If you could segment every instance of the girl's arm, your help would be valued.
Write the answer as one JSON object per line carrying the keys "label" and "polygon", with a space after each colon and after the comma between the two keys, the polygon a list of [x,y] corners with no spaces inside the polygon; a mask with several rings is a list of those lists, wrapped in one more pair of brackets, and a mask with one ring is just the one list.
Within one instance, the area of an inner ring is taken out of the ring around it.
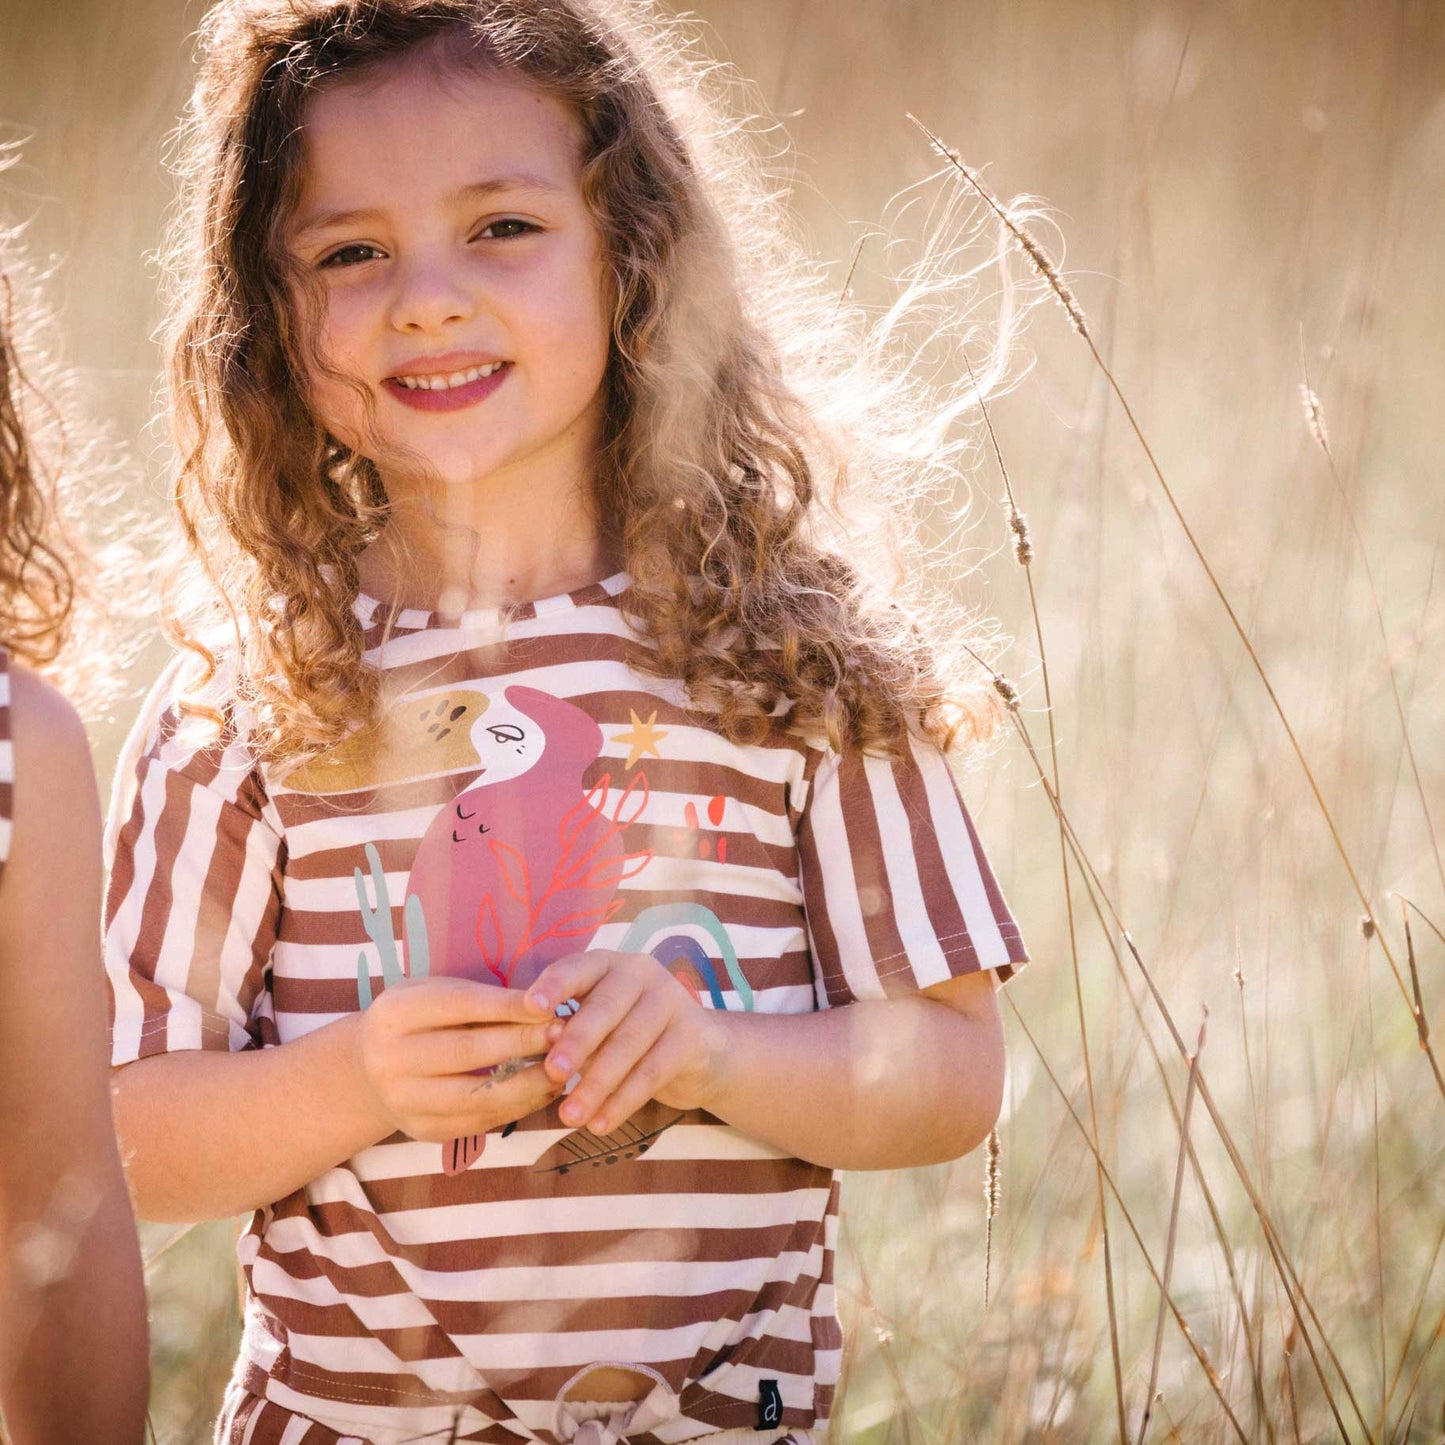
{"label": "girl's arm", "polygon": [[192,1050],[148,1057],[121,1067],[115,1075],[116,1117],[132,1189],[142,1218],[180,1222],[234,1216],[282,1199],[355,1154],[399,1131],[414,1139],[441,1142],[487,1131],[536,1111],[561,1092],[535,1064],[498,1083],[473,1072],[514,1058],[541,1054],[561,1027],[533,1010],[522,993],[460,979],[436,978],[390,986],[366,1009],[278,1047],[232,1053]]}
{"label": "girl's arm", "polygon": [[706,1088],[708,1109],[742,1131],[798,1157],[836,1169],[882,1169],[930,1164],[961,1157],[982,1143],[998,1119],[1005,1074],[1004,1038],[992,974],[974,973],[936,986],[925,995],[886,1001],[865,1001],[808,1015],[717,1014],[721,1035]]}
{"label": "girl's arm", "polygon": [[278,1048],[234,1053],[187,1051],[149,1057],[120,1067],[113,1076],[116,1126],[137,1211],[142,1219],[180,1223],[236,1216],[283,1197],[360,1149],[375,1143],[389,1130],[367,1109],[358,1071],[354,1016]]}
{"label": "girl's arm", "polygon": [[738,1129],[801,1159],[835,1169],[871,1169],[915,1166],[959,1157],[982,1142],[998,1117],[1004,1077],[1004,1044],[992,973],[971,973],[932,987],[925,995],[865,1001],[809,1014],[732,1013],[702,1009],[664,967],[648,956],[593,951],[558,961],[542,974],[531,991],[541,1008],[552,998],[581,997],[584,1003],[549,1054],[546,1067],[557,1082],[579,1071],[582,1079],[562,1108],[563,1120],[605,1136],[650,1098],[681,1109],[704,1108]]}
{"label": "girl's arm", "polygon": [[109,1105],[99,946],[101,883],[99,806],[87,739],[71,707],[47,684],[13,664],[10,668],[15,776],[12,846],[0,889],[0,1294],[0,1400],[15,1445],[71,1440],[136,1445],[143,1439],[148,1383],[146,1307],[138,1240],[118,1158]]}

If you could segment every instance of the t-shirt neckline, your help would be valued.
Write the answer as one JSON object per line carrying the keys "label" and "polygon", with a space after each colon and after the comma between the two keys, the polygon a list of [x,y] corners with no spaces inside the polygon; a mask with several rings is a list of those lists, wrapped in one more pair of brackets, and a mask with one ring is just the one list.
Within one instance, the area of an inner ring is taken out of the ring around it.
{"label": "t-shirt neckline", "polygon": [[586,607],[614,603],[630,586],[631,576],[625,571],[620,571],[600,580],[570,591],[539,599],[498,607],[468,609],[452,616],[443,617],[436,610],[398,607],[359,589],[353,609],[364,627],[388,626],[393,630],[417,631],[448,628],[467,630],[496,628],[506,621],[524,621]]}

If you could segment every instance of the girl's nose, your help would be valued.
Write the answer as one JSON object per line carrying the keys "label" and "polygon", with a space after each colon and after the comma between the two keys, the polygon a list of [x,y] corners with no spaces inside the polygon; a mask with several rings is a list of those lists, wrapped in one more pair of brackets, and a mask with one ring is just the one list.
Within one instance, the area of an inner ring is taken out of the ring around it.
{"label": "girl's nose", "polygon": [[390,306],[390,323],[398,330],[411,333],[437,331],[453,323],[470,319],[476,308],[476,300],[470,290],[450,268],[437,262],[418,261],[401,269],[396,290]]}

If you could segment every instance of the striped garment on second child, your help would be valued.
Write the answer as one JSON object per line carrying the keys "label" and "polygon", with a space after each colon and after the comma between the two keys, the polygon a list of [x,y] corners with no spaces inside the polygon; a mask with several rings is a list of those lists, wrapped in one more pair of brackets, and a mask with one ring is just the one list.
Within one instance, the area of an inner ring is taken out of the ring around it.
{"label": "striped garment on second child", "polygon": [[11,676],[8,650],[0,647],[0,874],[10,856],[13,827],[14,758],[11,723]]}
{"label": "striped garment on second child", "polygon": [[[111,820],[107,948],[117,1065],[172,1050],[245,1050],[283,1044],[361,1008],[401,977],[458,974],[523,987],[553,959],[590,946],[650,954],[709,1009],[794,1013],[905,994],[979,968],[1007,977],[1026,956],[941,753],[916,744],[906,762],[832,753],[779,733],[760,746],[729,743],[687,704],[681,687],[628,666],[641,643],[624,616],[626,576],[509,612],[439,616],[357,600],[371,663],[384,672],[384,723],[303,767],[277,777],[251,759],[234,715],[219,736],[179,717],[174,667],[153,692],[122,761]],[[236,1389],[345,1437],[553,1441],[559,1399],[591,1365],[624,1365],[657,1378],[644,1445],[754,1428],[825,1429],[841,1357],[832,1281],[839,1186],[833,1172],[780,1154],[709,1116],[649,1105],[607,1139],[563,1127],[554,1105],[502,1132],[441,1146],[393,1135],[255,1214],[239,1245],[249,1299]]]}

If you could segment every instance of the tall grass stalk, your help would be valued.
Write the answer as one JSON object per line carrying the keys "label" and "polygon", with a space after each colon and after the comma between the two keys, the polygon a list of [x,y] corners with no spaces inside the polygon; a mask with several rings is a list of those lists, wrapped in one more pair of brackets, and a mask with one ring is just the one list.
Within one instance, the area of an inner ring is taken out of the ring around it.
{"label": "tall grass stalk", "polygon": [[[1188,1135],[1166,1069],[1145,1022],[1140,1004],[1128,983],[1123,959],[1099,903],[1089,894],[1096,920],[1109,949],[1142,1039],[1149,1052],[1221,1250],[1246,1343],[1257,1408],[1265,1420],[1268,1438],[1274,1440],[1273,1428],[1264,1409],[1255,1330],[1235,1263],[1234,1252],[1212,1191]],[[963,359],[1005,491],[1014,556],[1025,576],[1035,643],[1039,655],[1055,798],[1061,798],[1058,739],[1045,639],[1033,573],[1034,548],[1026,520],[1020,509],[986,399],[965,352]],[[1064,818],[1058,817],[1067,929],[1083,1052],[1084,1071],[1090,1102],[1091,1145],[1097,1160],[1101,1155],[1093,1082],[1082,1004],[1078,944]],[[1112,1265],[1104,1201],[1100,1195],[1099,1210],[1104,1230],[1105,1279],[1120,1431],[1126,1430]],[[1007,700],[1012,689],[994,672],[995,687]],[[1096,1177],[1102,1192],[1102,1178],[1096,1163]],[[1196,814],[1204,797],[1202,788]]]}
{"label": "tall grass stalk", "polygon": [[1177,1162],[1160,1289],[1160,1303],[1151,1358],[1150,1373],[1142,1410],[1137,1445],[1144,1445],[1153,1414],[1164,1333],[1166,1306],[1176,1249],[1179,1215],[1185,1176],[1185,1167],[1189,1149],[1189,1124],[1197,1085],[1199,1060],[1205,1041],[1208,1015],[1201,1024],[1195,1051],[1191,1057],[1181,1125],[1181,1142]]}
{"label": "tall grass stalk", "polygon": [[1409,765],[1441,889],[1445,894],[1445,870],[1434,822],[1416,755],[1402,698],[1377,584],[1354,504],[1344,484],[1330,443],[1322,405],[1312,385],[1303,344],[1301,340],[1301,392],[1308,429],[1322,456],[1345,514],[1361,563],[1382,648],[1384,661],[1403,746]]}
{"label": "tall grass stalk", "polygon": [[[1166,1280],[1156,1265],[1140,1230],[1108,1166],[1096,1152],[1095,1157],[1102,1176],[1134,1240],[1147,1271],[1160,1291],[1161,1301],[1175,1320],[1181,1335],[1189,1346],[1229,1423],[1242,1442],[1249,1441],[1229,1402],[1221,1375],[1168,1289]],[[1079,1115],[1041,1046],[1012,997],[1005,995],[1011,1014],[1025,1037],[1086,1146],[1093,1149],[1087,1124]]]}
{"label": "tall grass stalk", "polygon": [[[1060,873],[1063,887],[1070,960],[1089,1111],[1091,1138],[1095,1160],[1096,1205],[1101,1228],[1106,1303],[1120,1445],[1127,1445],[1127,1423],[1111,1241],[1103,1180],[1096,1094],[1086,1018],[1067,843],[1061,822],[1059,826]],[[1024,515],[1018,508],[1012,485],[982,390],[965,352],[964,360],[1007,495],[1014,556],[1024,573],[1040,663],[1055,797],[1062,796],[1059,755],[1045,641],[1032,569],[1033,549]]]}

